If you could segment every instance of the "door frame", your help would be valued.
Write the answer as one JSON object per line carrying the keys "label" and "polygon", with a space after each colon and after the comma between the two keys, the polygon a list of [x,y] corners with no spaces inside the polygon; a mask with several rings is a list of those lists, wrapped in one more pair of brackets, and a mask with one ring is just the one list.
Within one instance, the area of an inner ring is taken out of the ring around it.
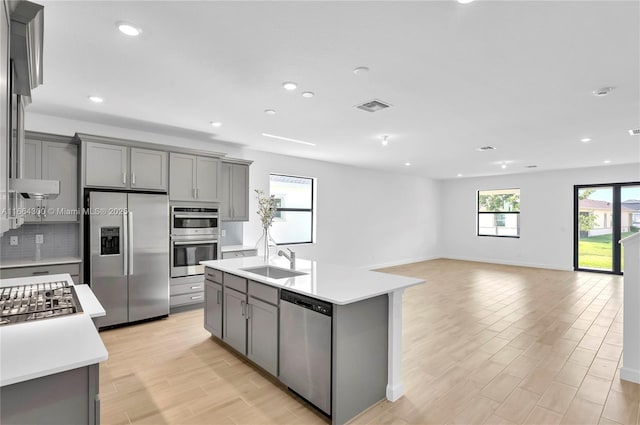
{"label": "door frame", "polygon": [[[622,182],[618,183],[607,183],[574,185],[573,197],[574,203],[574,232],[574,271],[585,271],[599,273],[623,275],[621,268],[621,247],[618,242],[621,238],[621,191],[624,186],[640,186],[640,182]],[[583,268],[579,267],[579,205],[578,194],[580,189],[591,188],[603,188],[605,187],[612,187],[612,213],[613,217],[612,224],[613,231],[612,240],[612,246],[613,250],[612,255],[612,271]]]}

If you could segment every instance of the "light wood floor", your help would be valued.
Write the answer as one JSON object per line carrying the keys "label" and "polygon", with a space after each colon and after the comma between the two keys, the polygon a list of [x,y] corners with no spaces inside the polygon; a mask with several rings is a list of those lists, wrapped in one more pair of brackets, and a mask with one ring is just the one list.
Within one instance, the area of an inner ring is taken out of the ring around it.
{"label": "light wood floor", "polygon": [[[386,269],[385,272],[424,278],[429,283],[406,290],[404,297],[403,372],[405,396],[395,403],[383,401],[354,420],[358,424],[512,424],[638,424],[640,420],[640,385],[619,380],[622,345],[622,278],[610,275],[555,271],[446,260],[436,260]],[[101,365],[102,424],[264,424],[327,424],[327,420],[308,407],[279,384],[214,341],[202,327],[202,310],[173,315],[168,319],[100,333],[109,351],[109,360]]]}

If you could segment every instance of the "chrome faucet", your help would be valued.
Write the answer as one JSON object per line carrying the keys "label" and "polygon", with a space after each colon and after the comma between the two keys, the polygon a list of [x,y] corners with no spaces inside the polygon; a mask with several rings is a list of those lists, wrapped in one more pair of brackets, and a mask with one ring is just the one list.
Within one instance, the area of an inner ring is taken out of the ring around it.
{"label": "chrome faucet", "polygon": [[295,252],[288,248],[286,248],[289,252],[289,254],[288,254],[282,250],[278,250],[278,256],[283,256],[289,260],[290,262],[290,266],[291,270],[295,270]]}

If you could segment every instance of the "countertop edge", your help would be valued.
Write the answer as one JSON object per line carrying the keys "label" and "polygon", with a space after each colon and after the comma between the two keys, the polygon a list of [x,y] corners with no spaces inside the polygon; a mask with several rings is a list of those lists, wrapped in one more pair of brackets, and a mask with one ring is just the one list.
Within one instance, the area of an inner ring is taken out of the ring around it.
{"label": "countertop edge", "polygon": [[18,268],[33,267],[55,265],[74,264],[82,262],[82,259],[78,257],[62,257],[58,258],[49,258],[36,261],[34,260],[10,260],[0,263],[0,269]]}

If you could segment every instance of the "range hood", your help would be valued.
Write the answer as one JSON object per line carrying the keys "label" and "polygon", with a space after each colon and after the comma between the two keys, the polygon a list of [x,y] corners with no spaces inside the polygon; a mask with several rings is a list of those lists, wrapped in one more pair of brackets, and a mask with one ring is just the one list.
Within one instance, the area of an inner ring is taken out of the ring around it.
{"label": "range hood", "polygon": [[60,189],[60,182],[56,180],[23,179],[10,179],[10,190],[19,193],[24,199],[55,199],[59,195]]}
{"label": "range hood", "polygon": [[14,69],[14,82],[13,93],[23,96],[31,97],[31,90],[43,83],[43,40],[44,18],[43,6],[27,1],[9,1],[11,25],[11,44],[10,48]]}

